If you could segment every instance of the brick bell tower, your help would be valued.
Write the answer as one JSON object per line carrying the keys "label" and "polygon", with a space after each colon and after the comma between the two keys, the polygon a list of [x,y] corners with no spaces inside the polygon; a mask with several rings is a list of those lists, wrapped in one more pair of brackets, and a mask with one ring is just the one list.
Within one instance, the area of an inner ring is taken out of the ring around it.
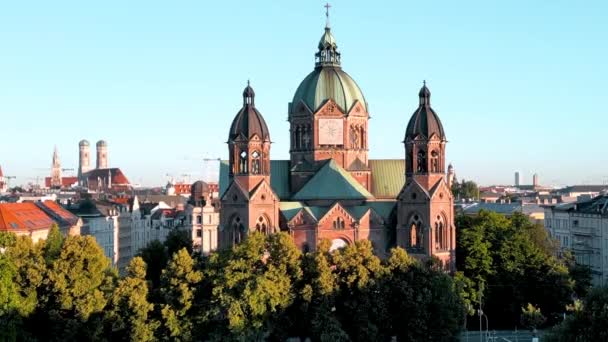
{"label": "brick bell tower", "polygon": [[326,11],[327,21],[315,54],[315,66],[313,71],[300,83],[288,108],[288,119],[290,126],[291,191],[295,194],[314,174],[320,161],[332,159],[342,168],[346,170],[366,188],[370,190],[371,174],[368,162],[368,106],[362,91],[352,77],[343,70],[341,62],[341,54],[329,23],[329,12]]}
{"label": "brick bell tower", "polygon": [[431,107],[430,100],[431,94],[425,83],[419,93],[419,106],[412,116],[407,127],[405,137],[406,182],[398,198],[397,245],[404,248],[411,254],[422,259],[434,256],[440,260],[443,267],[446,271],[455,271],[455,234],[453,198],[446,174],[445,155],[446,137],[440,119]]}
{"label": "brick bell tower", "polygon": [[243,106],[234,119],[231,126],[228,139],[229,161],[229,186],[221,198],[220,229],[219,239],[220,248],[228,248],[241,241],[252,231],[257,231],[268,234],[278,231],[279,219],[279,199],[273,191],[270,185],[270,148],[271,142],[268,128],[263,117],[255,107],[255,93],[249,82],[243,93]]}

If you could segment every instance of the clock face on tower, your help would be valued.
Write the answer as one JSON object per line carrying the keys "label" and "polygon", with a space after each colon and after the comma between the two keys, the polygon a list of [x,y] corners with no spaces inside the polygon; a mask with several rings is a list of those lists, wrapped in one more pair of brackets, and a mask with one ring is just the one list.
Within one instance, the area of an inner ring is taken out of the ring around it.
{"label": "clock face on tower", "polygon": [[343,145],[343,119],[318,119],[319,137],[319,145]]}

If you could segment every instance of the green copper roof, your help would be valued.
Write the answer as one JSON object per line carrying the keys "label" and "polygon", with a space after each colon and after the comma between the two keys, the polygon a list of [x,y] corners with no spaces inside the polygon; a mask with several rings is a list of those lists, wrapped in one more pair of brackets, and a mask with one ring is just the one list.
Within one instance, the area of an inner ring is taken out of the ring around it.
{"label": "green copper roof", "polygon": [[[279,198],[280,199],[287,199],[290,197],[289,182],[289,166],[290,162],[287,160],[271,160],[271,178],[270,180],[272,188]],[[220,197],[221,197],[228,187],[229,183],[229,167],[227,159],[220,162],[219,187]]]}
{"label": "green copper roof", "polygon": [[301,211],[304,207],[302,203],[300,202],[280,202],[280,210],[283,214],[287,220],[290,220]]}
{"label": "green copper roof", "polygon": [[401,159],[388,159],[384,160],[369,160],[369,164],[372,174],[372,185],[371,190],[376,198],[396,198],[403,187],[405,183],[405,161]]}
{"label": "green copper roof", "polygon": [[319,67],[309,74],[301,83],[297,89],[290,107],[296,106],[301,100],[314,112],[329,99],[333,99],[340,108],[347,113],[358,99],[367,110],[367,104],[362,92],[354,80],[348,74],[338,67]]}
{"label": "green copper roof", "polygon": [[337,49],[337,45],[336,40],[331,32],[331,29],[328,27],[326,27],[324,33],[319,42],[318,47],[319,50],[322,50],[330,48]]}
{"label": "green copper roof", "polygon": [[331,158],[304,186],[300,191],[291,198],[297,200],[328,199],[344,200],[357,199],[362,199],[373,198],[373,195],[370,193],[346,171],[342,168]]}
{"label": "green copper roof", "polygon": [[[395,159],[373,160],[369,159],[369,164],[372,174],[371,192],[375,198],[395,199],[401,190],[405,182],[405,162],[401,159]],[[271,186],[280,199],[287,200],[291,198],[289,181],[290,163],[288,160],[271,160]],[[228,161],[221,161],[220,166],[219,180],[220,194],[222,195],[229,185],[228,176],[229,170],[228,165]],[[373,202],[377,204],[383,202]]]}
{"label": "green copper roof", "polygon": [[374,201],[372,202],[367,202],[366,204],[367,206],[372,208],[375,212],[386,220],[388,220],[390,216],[391,213],[395,207],[397,202],[395,201]]}

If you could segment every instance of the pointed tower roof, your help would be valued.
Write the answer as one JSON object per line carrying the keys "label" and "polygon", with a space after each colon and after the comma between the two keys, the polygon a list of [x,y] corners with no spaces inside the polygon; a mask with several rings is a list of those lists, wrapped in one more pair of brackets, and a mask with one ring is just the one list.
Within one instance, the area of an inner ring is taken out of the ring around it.
{"label": "pointed tower roof", "polygon": [[431,93],[427,86],[425,80],[419,94],[419,107],[413,114],[406,129],[405,140],[421,137],[427,139],[435,134],[439,139],[444,140],[446,139],[442,124],[438,116],[431,107],[430,101]]}
{"label": "pointed tower roof", "polygon": [[55,146],[54,149],[52,160],[53,167],[54,166],[58,166],[60,163],[60,159],[59,159],[57,146]]}
{"label": "pointed tower roof", "polygon": [[236,115],[231,125],[228,140],[229,142],[241,137],[247,139],[249,139],[256,135],[262,140],[270,140],[269,131],[265,121],[263,117],[255,107],[255,93],[249,82],[243,92],[243,106],[239,112]]}

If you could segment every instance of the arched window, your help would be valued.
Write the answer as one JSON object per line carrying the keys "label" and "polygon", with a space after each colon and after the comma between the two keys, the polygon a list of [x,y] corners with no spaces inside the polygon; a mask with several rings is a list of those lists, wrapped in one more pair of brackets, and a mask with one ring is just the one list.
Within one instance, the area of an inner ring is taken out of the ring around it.
{"label": "arched window", "polygon": [[254,151],[251,156],[252,158],[251,173],[256,175],[261,173],[260,154],[258,151]]}
{"label": "arched window", "polygon": [[266,235],[270,234],[272,233],[268,220],[266,216],[262,215],[263,216],[260,216],[256,222],[256,231],[260,232]]}
{"label": "arched window", "polygon": [[231,221],[229,237],[233,245],[235,245],[241,242],[243,238],[244,231],[244,227],[241,221],[240,217],[236,216]]}
{"label": "arched window", "polygon": [[423,247],[423,237],[424,239],[423,230],[423,226],[421,218],[417,215],[414,215],[410,220],[410,239],[409,244],[411,248],[422,249]]}
{"label": "arched window", "polygon": [[304,127],[304,131],[302,139],[304,151],[310,149],[310,143],[312,139],[311,140],[310,131],[310,127],[311,126],[307,125]]}
{"label": "arched window", "polygon": [[431,172],[440,172],[439,165],[439,153],[435,150],[434,149],[431,153]]}
{"label": "arched window", "polygon": [[364,127],[360,127],[360,148],[365,149],[366,147],[365,131]]}
{"label": "arched window", "polygon": [[419,150],[417,154],[417,172],[425,172],[427,171],[426,158],[426,152],[423,150]]}
{"label": "arched window", "polygon": [[442,250],[447,249],[448,245],[448,239],[447,228],[445,223],[442,217],[438,215],[435,222],[435,233],[434,231],[435,239],[435,249]]}
{"label": "arched window", "polygon": [[333,229],[337,230],[341,230],[345,229],[345,222],[340,216],[333,221]]}
{"label": "arched window", "polygon": [[247,152],[243,150],[240,154],[239,167],[239,173],[244,174],[246,174],[248,171],[248,167]]}

